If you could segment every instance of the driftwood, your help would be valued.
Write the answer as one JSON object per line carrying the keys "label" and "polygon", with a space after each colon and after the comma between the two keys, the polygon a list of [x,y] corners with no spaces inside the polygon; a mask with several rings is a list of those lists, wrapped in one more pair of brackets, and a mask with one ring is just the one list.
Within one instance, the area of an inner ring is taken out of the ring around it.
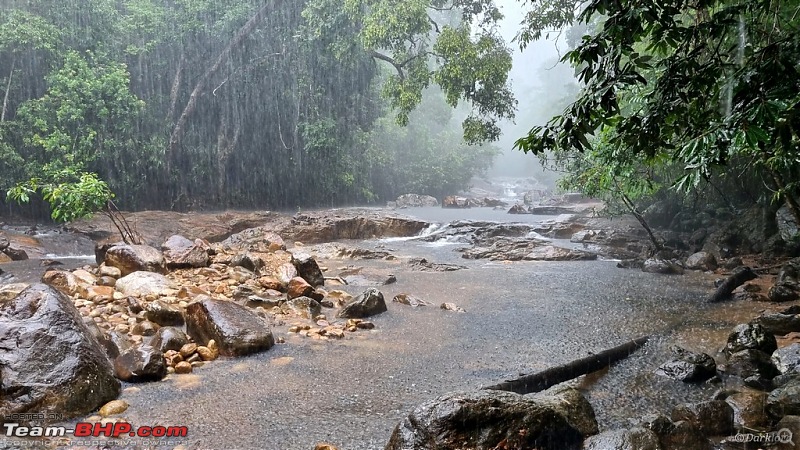
{"label": "driftwood", "polygon": [[508,391],[520,394],[526,394],[541,391],[560,383],[600,370],[618,361],[625,359],[648,342],[650,336],[645,336],[607,350],[565,364],[550,368],[538,373],[527,375],[514,380],[508,380],[502,383],[485,387],[483,389]]}
{"label": "driftwood", "polygon": [[721,283],[714,294],[709,297],[709,302],[719,302],[728,299],[736,288],[748,281],[758,277],[752,269],[748,267],[742,267],[737,269],[726,279]]}

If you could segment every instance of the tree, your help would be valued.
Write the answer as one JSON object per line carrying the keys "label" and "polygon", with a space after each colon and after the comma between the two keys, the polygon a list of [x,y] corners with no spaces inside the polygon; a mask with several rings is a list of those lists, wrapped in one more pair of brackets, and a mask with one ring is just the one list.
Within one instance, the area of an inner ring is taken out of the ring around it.
{"label": "tree", "polygon": [[[516,148],[539,154],[549,149],[566,152],[585,152],[595,150],[589,137],[606,129],[612,162],[674,160],[683,167],[684,173],[673,185],[680,190],[694,189],[701,181],[725,175],[721,168],[733,165],[760,172],[773,182],[776,198],[782,198],[799,221],[800,209],[797,204],[800,131],[800,80],[797,62],[800,58],[800,17],[796,3],[758,0],[701,1],[688,3],[681,0],[638,0],[622,3],[605,0],[593,0],[578,16],[579,21],[585,23],[603,17],[594,34],[584,36],[580,45],[563,57],[575,66],[584,88],[578,100],[544,126],[533,127],[527,136],[517,141]],[[541,15],[522,36],[523,42],[542,33],[544,22]],[[560,3],[562,16],[569,20],[569,11]],[[635,95],[639,101],[629,101]]]}

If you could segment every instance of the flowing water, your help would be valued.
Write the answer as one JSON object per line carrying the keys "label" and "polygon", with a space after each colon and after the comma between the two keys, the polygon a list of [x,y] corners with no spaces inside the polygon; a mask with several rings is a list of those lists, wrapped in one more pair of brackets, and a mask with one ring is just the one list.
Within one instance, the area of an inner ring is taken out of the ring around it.
{"label": "flowing water", "polygon": [[[704,400],[720,385],[688,385],[656,377],[652,371],[669,357],[668,346],[675,343],[714,354],[732,326],[756,314],[756,306],[744,304],[708,305],[702,300],[713,289],[707,275],[664,276],[617,268],[613,261],[548,262],[497,262],[465,260],[455,251],[459,244],[427,242],[417,238],[348,242],[362,247],[389,250],[399,258],[393,261],[321,260],[333,272],[341,266],[387,267],[398,278],[396,283],[381,287],[390,310],[373,318],[375,330],[348,334],[348,340],[323,342],[285,333],[288,324],[276,326],[274,332],[288,341],[264,353],[243,358],[218,360],[187,375],[171,375],[163,381],[134,386],[120,396],[132,406],[122,415],[135,425],[184,425],[189,427],[188,449],[308,449],[325,440],[345,449],[383,449],[395,425],[418,404],[450,391],[475,389],[573,360],[647,334],[653,337],[649,344],[630,358],[603,372],[571,382],[584,390],[596,410],[601,429],[629,425],[630,420],[652,412],[667,413],[677,403]],[[452,219],[510,220],[508,215],[486,209],[463,211],[421,208],[403,211],[438,224],[425,232],[434,233]],[[454,302],[468,312],[456,314],[433,307],[412,308],[390,302],[394,295],[405,291],[433,303]],[[440,273],[412,271],[407,261],[412,257],[426,257],[430,262],[463,264],[467,269]],[[537,221],[542,217],[514,216],[513,220]],[[343,287],[355,295],[364,288]]]}

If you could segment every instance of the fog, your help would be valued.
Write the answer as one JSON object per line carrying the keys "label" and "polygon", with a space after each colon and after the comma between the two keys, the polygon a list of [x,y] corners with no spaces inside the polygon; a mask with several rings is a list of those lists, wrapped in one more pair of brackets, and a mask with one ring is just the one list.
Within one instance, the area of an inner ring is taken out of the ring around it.
{"label": "fog", "polygon": [[489,177],[534,177],[542,182],[552,186],[557,178],[557,174],[551,171],[543,171],[539,158],[512,148],[516,140],[526,135],[532,126],[545,124],[553,115],[559,114],[570,100],[574,98],[578,88],[571,66],[558,61],[568,49],[564,33],[551,32],[549,37],[531,43],[524,51],[520,50],[518,43],[513,41],[524,18],[524,4],[515,0],[498,0],[499,4],[505,17],[500,26],[500,33],[514,51],[513,66],[510,76],[513,91],[519,103],[517,116],[513,122],[507,121],[502,125],[503,135],[497,144],[503,151],[489,172]]}

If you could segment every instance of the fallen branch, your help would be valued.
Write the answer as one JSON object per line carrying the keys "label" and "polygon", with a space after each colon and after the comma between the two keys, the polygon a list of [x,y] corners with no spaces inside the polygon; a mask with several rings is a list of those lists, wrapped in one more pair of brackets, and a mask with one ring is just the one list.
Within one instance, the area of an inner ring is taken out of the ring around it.
{"label": "fallen branch", "polygon": [[733,291],[738,287],[748,281],[758,277],[750,267],[742,267],[737,269],[726,279],[719,286],[714,294],[710,296],[708,301],[713,303],[723,301],[730,297]]}
{"label": "fallen branch", "polygon": [[586,357],[533,374],[524,376],[514,380],[510,380],[494,385],[485,387],[482,389],[507,391],[524,394],[541,391],[558,384],[602,369],[629,356],[648,342],[650,336],[644,336],[621,345]]}

